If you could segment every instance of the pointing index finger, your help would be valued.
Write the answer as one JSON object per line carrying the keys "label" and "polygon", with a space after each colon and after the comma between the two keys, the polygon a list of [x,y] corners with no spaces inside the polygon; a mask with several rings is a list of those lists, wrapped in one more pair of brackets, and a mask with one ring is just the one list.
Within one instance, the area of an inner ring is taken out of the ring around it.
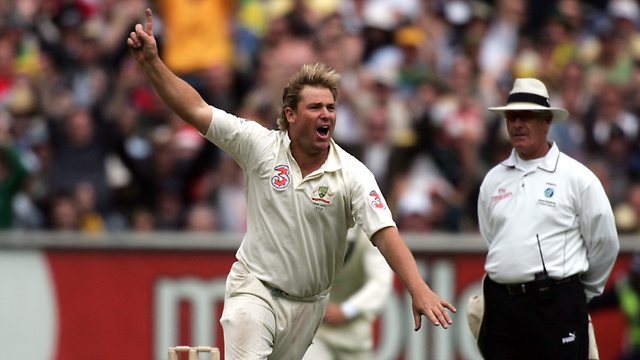
{"label": "pointing index finger", "polygon": [[149,8],[147,8],[145,12],[146,16],[145,28],[145,32],[149,35],[153,35],[153,21],[152,10]]}

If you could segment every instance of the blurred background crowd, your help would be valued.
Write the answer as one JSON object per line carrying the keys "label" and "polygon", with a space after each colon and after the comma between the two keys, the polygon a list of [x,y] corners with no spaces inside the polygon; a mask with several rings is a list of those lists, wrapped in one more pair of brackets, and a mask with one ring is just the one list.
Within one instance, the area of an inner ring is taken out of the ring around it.
{"label": "blurred background crowd", "polygon": [[178,230],[241,232],[245,231],[243,175],[235,162],[170,112],[160,101],[129,54],[125,40],[135,24],[143,21],[145,7],[154,9],[154,29],[163,59],[174,72],[193,85],[210,104],[274,129],[285,81],[303,63],[324,61],[342,74],[335,140],[373,170],[402,231],[476,232],[476,200],[479,184],[488,169],[509,155],[510,147],[503,120],[485,108],[504,104],[515,77],[536,77],[548,84],[552,105],[568,109],[571,118],[552,126],[551,136],[563,151],[583,162],[599,176],[608,192],[621,233],[640,233],[640,9],[636,0],[484,0],[16,0],[0,2],[0,229],[84,231],[88,232]]}

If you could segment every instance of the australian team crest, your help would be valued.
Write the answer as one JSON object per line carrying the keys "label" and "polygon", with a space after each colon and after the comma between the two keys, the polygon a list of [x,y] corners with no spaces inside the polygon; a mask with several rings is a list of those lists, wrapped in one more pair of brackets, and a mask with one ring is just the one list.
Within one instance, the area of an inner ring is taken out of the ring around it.
{"label": "australian team crest", "polygon": [[274,189],[279,190],[283,190],[287,188],[291,181],[290,176],[290,170],[288,165],[279,165],[274,168],[276,171],[276,173],[271,179],[271,183]]}
{"label": "australian team crest", "polygon": [[324,206],[331,205],[332,201],[335,196],[335,193],[330,192],[328,186],[321,185],[315,190],[313,192],[311,199],[316,205],[320,206]]}

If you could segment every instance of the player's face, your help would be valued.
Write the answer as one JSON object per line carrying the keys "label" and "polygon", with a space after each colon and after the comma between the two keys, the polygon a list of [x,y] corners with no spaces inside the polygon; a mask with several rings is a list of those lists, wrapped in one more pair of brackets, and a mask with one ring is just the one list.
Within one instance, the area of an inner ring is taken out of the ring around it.
{"label": "player's face", "polygon": [[520,157],[526,160],[534,159],[542,157],[546,154],[549,148],[547,137],[547,133],[551,123],[551,119],[546,112],[539,112],[524,110],[509,111],[505,114],[508,131],[511,143]]}
{"label": "player's face", "polygon": [[298,147],[301,151],[309,155],[314,155],[328,152],[330,140],[335,127],[336,115],[336,106],[335,101],[330,90],[323,87],[319,87],[305,86],[302,90],[300,96],[300,100],[295,109],[289,109],[285,111],[289,122],[289,134],[294,146]]}

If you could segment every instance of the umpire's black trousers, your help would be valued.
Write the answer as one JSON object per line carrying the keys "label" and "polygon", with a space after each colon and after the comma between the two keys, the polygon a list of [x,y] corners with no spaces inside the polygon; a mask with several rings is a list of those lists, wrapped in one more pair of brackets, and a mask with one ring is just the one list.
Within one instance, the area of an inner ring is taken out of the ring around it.
{"label": "umpire's black trousers", "polygon": [[499,284],[486,277],[484,284],[485,308],[478,344],[485,359],[490,360],[529,359],[586,360],[588,356],[588,316],[586,300],[582,284],[577,275],[561,280],[552,280],[549,289],[534,282],[508,285]]}

